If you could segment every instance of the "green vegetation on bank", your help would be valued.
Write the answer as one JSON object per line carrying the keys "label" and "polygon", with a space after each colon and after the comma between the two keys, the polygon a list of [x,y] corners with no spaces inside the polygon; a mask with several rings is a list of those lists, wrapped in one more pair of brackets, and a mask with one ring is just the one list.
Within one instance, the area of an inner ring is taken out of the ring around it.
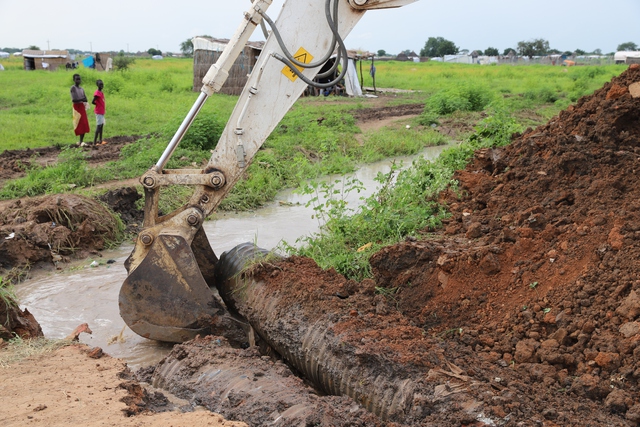
{"label": "green vegetation on bank", "polygon": [[437,203],[437,194],[451,185],[455,189],[456,183],[452,178],[455,171],[464,168],[476,149],[490,147],[503,146],[509,143],[513,133],[521,131],[522,127],[502,110],[495,110],[477,125],[476,131],[460,144],[446,149],[433,163],[419,157],[411,167],[400,172],[395,167],[387,174],[379,174],[377,180],[381,185],[380,190],[364,200],[363,204],[354,211],[348,208],[344,200],[346,193],[359,189],[359,182],[346,179],[345,192],[334,189],[342,183],[324,184],[311,183],[304,191],[309,194],[323,193],[323,197],[313,198],[316,212],[325,221],[319,233],[303,239],[303,246],[297,249],[291,246],[285,246],[290,253],[311,257],[323,268],[333,267],[346,277],[358,280],[371,276],[369,257],[382,247],[402,241],[406,236],[414,236],[425,230],[437,228],[447,215],[446,207]]}

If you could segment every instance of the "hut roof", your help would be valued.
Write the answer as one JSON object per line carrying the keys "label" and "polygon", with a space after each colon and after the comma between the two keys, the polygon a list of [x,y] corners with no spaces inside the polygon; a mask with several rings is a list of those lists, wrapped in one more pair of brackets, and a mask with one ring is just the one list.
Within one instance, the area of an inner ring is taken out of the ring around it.
{"label": "hut roof", "polygon": [[67,58],[69,54],[67,50],[23,50],[22,55],[28,58]]}
{"label": "hut roof", "polygon": [[[211,37],[199,36],[192,39],[194,50],[202,50],[219,51],[223,50],[230,40],[225,38],[215,38]],[[264,41],[248,41],[246,45],[254,49],[261,51],[264,45]]]}

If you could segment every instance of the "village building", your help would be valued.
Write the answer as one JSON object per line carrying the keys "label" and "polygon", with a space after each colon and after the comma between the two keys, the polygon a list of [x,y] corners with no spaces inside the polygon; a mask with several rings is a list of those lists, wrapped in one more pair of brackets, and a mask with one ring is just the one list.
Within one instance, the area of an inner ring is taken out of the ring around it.
{"label": "village building", "polygon": [[[230,39],[224,39],[212,38],[200,36],[192,39],[194,54],[194,70],[193,91],[200,91],[203,85],[202,81],[212,64],[216,63]],[[242,91],[249,75],[255,66],[259,55],[264,45],[264,42],[253,42],[249,41],[234,63],[229,71],[229,75],[220,92],[225,94],[234,95],[239,95]]]}
{"label": "village building", "polygon": [[69,59],[69,53],[65,50],[23,50],[22,52],[24,67],[25,70],[55,70],[60,66],[65,67]]}

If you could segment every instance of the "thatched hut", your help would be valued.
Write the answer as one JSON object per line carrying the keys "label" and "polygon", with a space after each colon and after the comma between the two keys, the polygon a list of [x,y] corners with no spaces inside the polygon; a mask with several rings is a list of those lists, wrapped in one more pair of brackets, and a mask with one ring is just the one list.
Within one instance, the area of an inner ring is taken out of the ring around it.
{"label": "thatched hut", "polygon": [[[213,64],[218,60],[230,39],[220,39],[205,37],[196,37],[193,39],[194,57],[194,74],[193,91],[200,91],[203,85],[202,81],[210,67]],[[265,42],[248,42],[247,44],[229,71],[229,75],[221,90],[221,93],[235,95],[239,95],[248,79],[248,76],[251,72],[256,64],[258,57],[262,50]]]}
{"label": "thatched hut", "polygon": [[69,60],[69,53],[65,50],[23,50],[22,54],[25,70],[40,70],[44,69],[51,70],[55,70],[60,66],[64,67]]}

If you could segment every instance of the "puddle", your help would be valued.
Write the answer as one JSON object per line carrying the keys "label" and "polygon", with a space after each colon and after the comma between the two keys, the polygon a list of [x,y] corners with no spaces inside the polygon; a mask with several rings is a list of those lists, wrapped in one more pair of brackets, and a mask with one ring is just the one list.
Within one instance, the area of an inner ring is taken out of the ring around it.
{"label": "puddle", "polygon": [[[92,331],[93,335],[81,334],[80,341],[91,346],[99,346],[108,354],[125,360],[133,368],[155,364],[170,351],[172,345],[148,340],[137,335],[129,329],[119,315],[118,302],[119,288],[126,278],[124,262],[133,248],[132,244],[120,246],[117,250],[104,251],[101,258],[95,259],[100,265],[96,267],[88,267],[94,259],[89,259],[73,271],[37,275],[16,287],[16,292],[22,308],[27,307],[41,325],[45,336],[52,338],[63,338],[71,333],[77,325],[87,322]],[[295,246],[296,239],[315,233],[319,227],[318,220],[313,218],[313,207],[304,207],[311,196],[304,196],[288,190],[280,193],[274,203],[252,212],[218,214],[216,221],[205,221],[204,228],[212,247],[218,255],[244,242],[255,242],[258,246],[268,249],[276,248],[282,240]],[[361,181],[367,190],[349,195],[346,199],[351,207],[357,206],[361,198],[372,194],[379,184],[374,180],[379,172],[389,172],[392,159],[364,166],[352,175]],[[429,159],[435,159],[445,147],[429,147],[419,155]],[[396,162],[402,161],[407,168],[417,156],[395,158]],[[123,341],[113,340],[122,332]],[[333,176],[326,179],[333,181],[342,177]],[[107,264],[106,260],[115,260],[113,264]]]}

